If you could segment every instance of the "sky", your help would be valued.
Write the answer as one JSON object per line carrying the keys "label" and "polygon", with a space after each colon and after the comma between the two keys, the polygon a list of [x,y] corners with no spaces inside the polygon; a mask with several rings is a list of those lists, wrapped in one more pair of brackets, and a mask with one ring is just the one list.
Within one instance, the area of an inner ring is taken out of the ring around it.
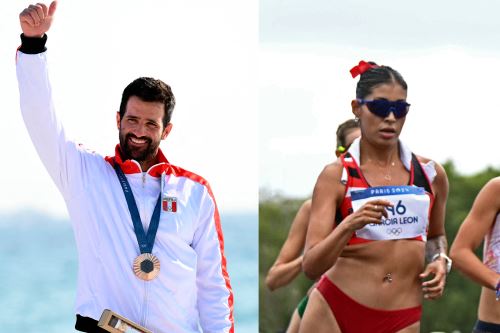
{"label": "sky", "polygon": [[262,193],[302,197],[310,196],[317,178],[322,169],[334,159],[335,133],[338,124],[353,116],[349,102],[354,98],[357,80],[350,76],[349,70],[361,60],[374,61],[379,64],[391,66],[402,74],[409,86],[407,99],[411,106],[401,137],[415,153],[432,159],[440,163],[451,159],[460,173],[469,174],[482,170],[488,166],[500,168],[500,154],[496,149],[500,140],[500,106],[498,99],[500,68],[500,22],[497,17],[500,7],[500,3],[493,1],[428,1],[410,2],[394,1],[266,0],[259,4],[259,184]]}
{"label": "sky", "polygon": [[[258,196],[257,97],[258,4],[254,2],[236,2],[228,0],[193,1],[158,0],[132,1],[60,0],[47,41],[50,74],[56,109],[70,137],[105,156],[114,154],[114,148],[118,141],[115,117],[124,87],[139,76],[150,76],[161,79],[171,85],[177,102],[172,119],[173,130],[161,146],[170,162],[202,176],[209,181],[221,212],[256,212]],[[0,173],[0,212],[35,210],[59,216],[67,216],[63,199],[53,184],[37,156],[21,118],[15,68],[15,51],[20,43],[19,14],[30,2],[16,0],[3,3],[0,12],[0,90],[2,113],[0,128],[2,135]]]}

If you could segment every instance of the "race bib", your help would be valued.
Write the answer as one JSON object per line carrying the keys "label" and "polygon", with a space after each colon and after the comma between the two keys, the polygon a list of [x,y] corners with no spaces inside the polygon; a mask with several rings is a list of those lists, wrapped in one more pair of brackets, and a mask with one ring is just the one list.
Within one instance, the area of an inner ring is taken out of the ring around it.
{"label": "race bib", "polygon": [[423,188],[412,186],[384,186],[380,187],[373,187],[358,191],[353,191],[351,195],[353,211],[357,211],[361,206],[370,201],[378,199],[386,200],[392,203],[393,207],[385,207],[389,218],[382,217],[382,224],[369,224],[356,231],[356,236],[361,238],[373,240],[385,240],[414,238],[420,236],[425,242],[428,223],[428,216],[430,204],[430,199]]}

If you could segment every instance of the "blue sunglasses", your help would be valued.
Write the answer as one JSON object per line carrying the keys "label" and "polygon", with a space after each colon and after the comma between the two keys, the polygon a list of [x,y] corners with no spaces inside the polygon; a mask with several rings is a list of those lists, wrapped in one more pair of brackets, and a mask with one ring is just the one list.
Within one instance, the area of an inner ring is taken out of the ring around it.
{"label": "blue sunglasses", "polygon": [[397,119],[401,118],[406,116],[409,111],[410,104],[404,101],[390,101],[383,99],[367,100],[361,99],[357,99],[358,103],[362,105],[366,105],[369,111],[375,115],[382,118],[386,118],[392,112]]}

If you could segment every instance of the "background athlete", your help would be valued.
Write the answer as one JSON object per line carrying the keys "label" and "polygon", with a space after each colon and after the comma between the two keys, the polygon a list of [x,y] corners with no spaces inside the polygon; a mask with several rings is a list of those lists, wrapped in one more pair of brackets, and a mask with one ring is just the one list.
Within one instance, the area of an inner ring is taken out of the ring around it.
{"label": "background athlete", "polygon": [[[266,279],[266,285],[272,291],[287,285],[293,281],[302,270],[302,260],[311,207],[311,199],[307,199],[300,207],[293,221],[288,235],[275,262],[269,270]],[[353,141],[361,135],[358,123],[354,119],[350,119],[339,125],[336,132],[336,137],[337,143],[335,152],[337,157],[342,153],[348,150]],[[293,314],[286,333],[291,333],[298,332],[301,319],[306,307],[308,299],[307,294],[300,302]]]}
{"label": "background athlete", "polygon": [[[450,255],[454,261],[454,266],[472,280],[482,286],[480,299],[477,312],[478,319],[473,329],[473,333],[500,333],[500,216],[500,178],[494,178],[485,185],[478,195],[469,213],[460,228],[450,250]],[[484,241],[482,262],[474,252]]]}

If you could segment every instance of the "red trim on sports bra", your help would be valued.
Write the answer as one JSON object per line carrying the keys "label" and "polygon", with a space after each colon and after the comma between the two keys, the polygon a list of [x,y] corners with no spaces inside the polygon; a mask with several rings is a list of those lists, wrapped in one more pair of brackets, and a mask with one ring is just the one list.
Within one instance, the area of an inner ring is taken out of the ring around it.
{"label": "red trim on sports bra", "polygon": [[[367,188],[371,187],[364,176],[356,160],[347,152],[340,156],[341,162],[347,174],[347,180],[344,193],[344,198],[337,210],[342,218],[342,220],[352,213],[352,206],[351,197],[347,195],[350,188]],[[357,237],[354,232],[347,245],[353,245],[371,242],[374,240]],[[413,185],[415,180],[414,166],[411,162],[409,185]],[[430,216],[434,201],[434,195],[431,193],[427,193],[430,198],[430,204],[428,214]],[[349,169],[355,170],[359,177],[352,177]],[[422,241],[424,240],[422,236],[418,236],[410,239]],[[430,184],[429,179],[422,167],[423,173],[429,185]],[[346,156],[349,154],[350,161],[346,161]],[[338,225],[334,224],[333,229]]]}

